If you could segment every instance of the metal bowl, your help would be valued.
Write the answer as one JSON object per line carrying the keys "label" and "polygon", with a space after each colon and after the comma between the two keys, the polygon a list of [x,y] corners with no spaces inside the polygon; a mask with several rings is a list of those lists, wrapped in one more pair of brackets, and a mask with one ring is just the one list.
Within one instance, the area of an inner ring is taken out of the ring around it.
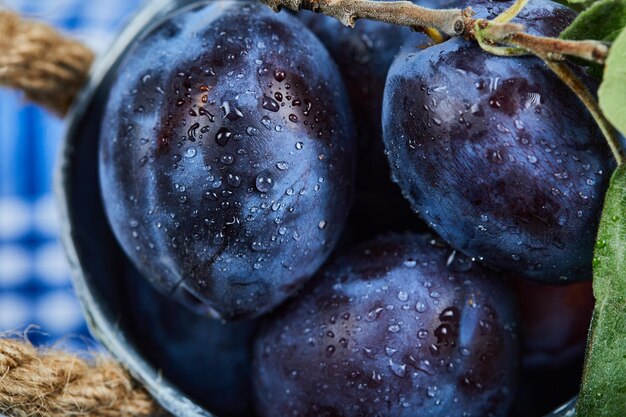
{"label": "metal bowl", "polygon": [[[214,417],[211,413],[204,409],[180,388],[169,381],[154,364],[146,358],[150,355],[138,340],[127,313],[129,308],[126,304],[124,281],[137,278],[138,272],[133,268],[115,239],[105,217],[100,193],[98,175],[98,145],[101,119],[115,71],[133,41],[147,33],[154,24],[164,19],[172,13],[192,4],[206,3],[210,0],[154,0],[147,3],[131,21],[106,53],[100,57],[94,66],[88,83],[76,99],[68,116],[68,126],[58,163],[55,181],[55,188],[62,221],[61,236],[69,259],[74,285],[92,333],[131,373],[168,412],[181,417]],[[575,400],[572,400],[545,417],[574,417]]]}

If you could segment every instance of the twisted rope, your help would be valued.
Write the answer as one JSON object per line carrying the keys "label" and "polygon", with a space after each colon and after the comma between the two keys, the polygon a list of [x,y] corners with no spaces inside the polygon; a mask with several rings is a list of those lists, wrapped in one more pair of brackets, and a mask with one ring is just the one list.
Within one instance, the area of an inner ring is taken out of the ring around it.
{"label": "twisted rope", "polygon": [[76,417],[80,416],[105,417],[163,416],[164,412],[157,406],[145,390],[139,386],[121,366],[110,359],[101,357],[90,363],[86,360],[60,350],[39,350],[26,341],[14,339],[0,339],[0,413],[10,417]]}
{"label": "twisted rope", "polygon": [[80,42],[64,37],[51,27],[42,23],[24,20],[14,13],[0,10],[0,84],[23,91],[28,99],[45,107],[60,115],[64,115],[79,90],[83,86],[94,58],[93,52]]}
{"label": "twisted rope", "polygon": [[[109,417],[164,416],[165,412],[158,406],[144,389],[118,364],[109,358],[98,356],[89,361],[59,350],[39,350],[26,341],[0,336],[0,413],[9,417]],[[78,92],[85,82],[94,57],[94,53],[80,42],[66,38],[45,24],[23,20],[17,14],[0,10],[0,84],[20,90],[25,93],[26,98],[51,110],[60,115],[64,115]]]}

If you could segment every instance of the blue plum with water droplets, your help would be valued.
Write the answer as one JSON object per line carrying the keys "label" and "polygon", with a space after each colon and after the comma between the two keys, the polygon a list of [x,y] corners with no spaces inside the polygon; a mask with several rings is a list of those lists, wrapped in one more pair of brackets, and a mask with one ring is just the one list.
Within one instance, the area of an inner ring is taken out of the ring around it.
{"label": "blue plum with water droplets", "polygon": [[[455,248],[488,264],[533,279],[551,283],[591,279],[592,254],[603,198],[614,162],[600,130],[585,107],[576,96],[540,59],[532,57],[500,57],[482,52],[477,45],[463,39],[453,39],[420,51],[406,49],[397,57],[389,72],[383,104],[383,126],[385,143],[394,176],[408,200],[435,231]],[[565,7],[545,0],[530,3],[515,20],[527,26],[529,33],[556,37],[573,19],[574,13]],[[479,17],[493,18],[511,3],[505,2],[469,2]],[[585,76],[590,88],[597,87]]]}
{"label": "blue plum with water droplets", "polygon": [[176,297],[192,308],[227,320],[256,316],[275,307],[312,275],[327,258],[339,238],[349,209],[353,191],[355,156],[355,140],[347,97],[338,71],[322,44],[294,17],[286,13],[276,14],[260,3],[218,2],[187,8],[161,22],[135,43],[118,70],[103,120],[100,148],[100,182],[106,213],[116,237],[131,260],[157,288]]}
{"label": "blue plum with water droplets", "polygon": [[358,246],[345,255],[334,260],[289,303],[266,318],[255,341],[252,377],[258,412],[261,416],[340,417],[459,417],[506,417],[515,393],[519,350],[514,297],[497,276],[452,250],[444,243],[428,235],[405,234],[384,236]]}

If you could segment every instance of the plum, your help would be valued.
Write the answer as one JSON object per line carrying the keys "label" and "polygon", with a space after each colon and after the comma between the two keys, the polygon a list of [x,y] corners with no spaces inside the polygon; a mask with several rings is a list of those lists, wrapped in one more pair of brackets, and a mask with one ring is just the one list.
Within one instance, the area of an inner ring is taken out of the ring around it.
{"label": "plum", "polygon": [[[354,27],[347,27],[334,18],[304,10],[297,15],[321,41],[337,64],[347,88],[352,106],[359,139],[358,145],[360,149],[357,185],[366,190],[388,192],[388,188],[397,188],[385,181],[389,179],[388,163],[382,154],[383,149],[381,119],[383,94],[386,77],[394,58],[404,43],[425,47],[429,42],[428,38],[421,33],[412,32],[409,28],[377,21],[362,19],[356,21]],[[412,1],[422,7],[437,8],[450,7],[454,0]]]}
{"label": "plum", "polygon": [[454,416],[505,416],[513,399],[516,384],[519,344],[517,333],[515,299],[506,286],[487,271],[431,236],[407,233],[402,235],[387,235],[362,244],[331,263],[290,302],[265,319],[255,342],[252,376],[258,411],[261,416],[351,417]]}
{"label": "plum", "polygon": [[[388,70],[396,54],[404,42],[408,41],[417,46],[429,43],[427,38],[421,33],[414,33],[408,28],[370,20],[358,20],[353,28],[347,27],[334,18],[307,11],[300,11],[299,17],[323,43],[338,66],[347,89],[353,111],[358,140],[358,156],[355,200],[348,221],[347,232],[349,236],[348,242],[366,240],[386,231],[405,231],[408,224],[417,231],[425,229],[407,202],[402,197],[397,186],[391,182],[388,161],[384,154],[381,121],[383,91]],[[362,227],[362,223],[368,223],[367,229]]]}
{"label": "plum", "polygon": [[594,304],[591,282],[583,282],[562,286],[547,286],[516,278],[512,283],[520,303],[520,331],[522,342],[522,370],[518,392],[511,417],[523,417],[542,416],[574,396],[578,391],[582,375],[585,346]]}
{"label": "plum", "polygon": [[101,191],[108,220],[126,254],[149,280],[164,293],[170,293],[197,311],[227,320],[254,317],[275,307],[320,268],[340,236],[352,200],[356,149],[350,108],[340,74],[322,44],[294,17],[286,13],[275,13],[260,3],[218,2],[186,8],[154,26],[149,33],[137,40],[119,68],[102,121],[99,161]]}
{"label": "plum", "polygon": [[520,317],[524,367],[531,369],[550,367],[561,367],[574,360],[583,356],[595,301],[593,295],[591,282],[583,282],[562,286],[549,286],[518,279],[513,282],[513,286],[520,302]]}
{"label": "plum", "polygon": [[[528,278],[553,283],[590,279],[594,241],[608,178],[615,164],[598,126],[575,94],[536,57],[500,57],[485,53],[474,43],[456,38],[420,51],[406,48],[398,55],[388,74],[383,105],[384,138],[394,178],[411,204],[438,234],[455,248],[496,268],[507,270]],[[546,0],[537,0],[529,4],[515,20],[526,24],[529,33],[555,36],[573,19],[574,13],[565,7]],[[480,17],[491,18],[511,4],[507,2],[469,2]]]}

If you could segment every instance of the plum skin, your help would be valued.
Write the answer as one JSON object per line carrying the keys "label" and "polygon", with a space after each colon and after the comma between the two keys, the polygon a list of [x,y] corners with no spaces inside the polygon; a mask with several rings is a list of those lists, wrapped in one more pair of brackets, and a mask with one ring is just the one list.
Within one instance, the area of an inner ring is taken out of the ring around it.
{"label": "plum skin", "polygon": [[[389,165],[383,148],[381,119],[383,92],[388,69],[401,46],[408,40],[417,46],[428,43],[428,38],[423,34],[413,32],[408,28],[370,20],[361,19],[356,21],[354,27],[347,27],[334,18],[304,10],[298,13],[298,18],[303,21],[325,46],[337,64],[347,89],[354,117],[358,140],[358,149],[355,200],[349,216],[345,234],[342,242],[349,244],[370,239],[382,233],[392,231],[403,232],[407,230],[407,225],[416,231],[426,229],[400,193],[398,187],[390,181]],[[367,228],[361,226],[365,223],[369,224]]]}
{"label": "plum skin", "polygon": [[226,5],[211,4],[184,10],[156,26],[150,33],[135,42],[133,48],[119,68],[102,123],[99,161],[101,189],[107,216],[120,245],[142,273],[161,291],[172,294],[192,308],[228,320],[257,316],[279,304],[321,266],[339,238],[352,197],[355,156],[354,132],[346,93],[339,74],[323,46],[298,20],[285,13],[276,14],[262,4],[237,2]]}
{"label": "plum skin", "polygon": [[[582,103],[539,59],[530,57],[505,58],[483,53],[478,46],[461,39],[453,39],[416,53],[406,50],[397,57],[388,74],[383,105],[384,138],[394,177],[412,205],[439,235],[456,248],[494,267],[511,271],[521,276],[549,283],[557,283],[590,279],[593,247],[603,200],[614,161],[599,129]],[[530,3],[519,17],[519,21],[526,24],[530,33],[552,36],[559,33],[573,17],[573,12],[562,6],[544,0]],[[471,4],[479,17],[493,18],[507,3]]]}
{"label": "plum skin", "polygon": [[505,416],[511,404],[515,389],[519,350],[516,322],[515,299],[503,284],[471,261],[455,259],[448,246],[428,235],[403,234],[381,237],[358,246],[326,267],[289,303],[265,319],[255,341],[252,377],[258,412],[262,416],[288,415],[295,416],[355,417],[448,416]]}

